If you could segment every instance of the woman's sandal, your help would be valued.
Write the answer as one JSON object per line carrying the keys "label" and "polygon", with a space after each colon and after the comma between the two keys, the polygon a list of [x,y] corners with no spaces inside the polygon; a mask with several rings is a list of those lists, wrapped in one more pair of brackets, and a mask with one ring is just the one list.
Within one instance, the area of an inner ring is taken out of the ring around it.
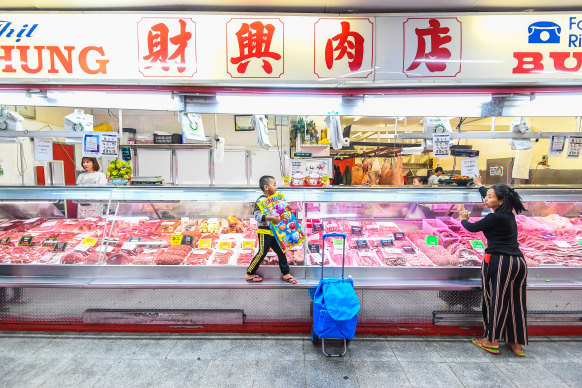
{"label": "woman's sandal", "polygon": [[497,348],[489,347],[485,346],[482,342],[482,339],[478,338],[475,338],[470,341],[474,344],[474,345],[490,353],[495,354],[499,354],[499,349]]}
{"label": "woman's sandal", "polygon": [[524,352],[523,348],[519,351],[517,351],[511,346],[507,344],[506,344],[507,346],[516,356],[521,357],[525,357],[525,352]]}
{"label": "woman's sandal", "polygon": [[296,284],[297,282],[297,281],[291,274],[290,276],[286,278],[283,276],[280,278],[284,281],[292,284]]}
{"label": "woman's sandal", "polygon": [[253,275],[252,277],[248,278],[246,278],[246,281],[249,282],[253,283],[256,282],[262,282],[263,280],[263,278],[259,275]]}

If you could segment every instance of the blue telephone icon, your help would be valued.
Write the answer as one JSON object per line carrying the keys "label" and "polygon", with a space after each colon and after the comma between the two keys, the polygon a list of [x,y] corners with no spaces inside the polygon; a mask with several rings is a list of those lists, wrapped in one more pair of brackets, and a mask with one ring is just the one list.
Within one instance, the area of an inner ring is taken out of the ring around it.
{"label": "blue telephone icon", "polygon": [[531,24],[528,28],[528,43],[560,43],[560,39],[561,27],[557,24],[553,22],[543,21],[539,21]]}

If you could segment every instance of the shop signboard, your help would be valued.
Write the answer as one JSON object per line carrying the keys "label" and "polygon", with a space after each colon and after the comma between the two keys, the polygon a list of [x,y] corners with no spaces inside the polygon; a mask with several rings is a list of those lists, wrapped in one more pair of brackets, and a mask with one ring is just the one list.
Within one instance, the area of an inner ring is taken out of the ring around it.
{"label": "shop signboard", "polygon": [[561,156],[564,150],[565,146],[566,136],[552,136],[551,139],[550,144],[550,148],[548,154],[548,156],[557,157],[557,156]]}
{"label": "shop signboard", "polygon": [[474,177],[478,176],[479,174],[478,163],[478,158],[474,157],[475,158],[462,158],[460,163],[461,165],[461,175],[465,176]]}
{"label": "shop signboard", "polygon": [[36,161],[51,161],[54,159],[53,154],[53,140],[50,138],[38,138],[38,137],[34,139],[34,157]]}
{"label": "shop signboard", "polygon": [[[579,76],[582,66],[582,13],[486,14],[433,15],[426,17],[414,15],[348,17],[306,16],[202,14],[174,12],[162,13],[33,13],[4,12],[0,26],[0,79],[4,83],[21,84],[25,82],[113,84],[190,85],[208,82],[233,85],[290,84],[301,86],[354,83],[360,86],[403,84],[457,85],[461,83],[498,84],[522,82],[549,83],[570,83]],[[72,33],[60,26],[83,26]],[[103,28],[104,24],[116,28]]]}
{"label": "shop signboard", "polygon": [[433,153],[434,157],[441,157],[448,156],[450,152],[450,134],[446,133],[442,134],[433,133]]}

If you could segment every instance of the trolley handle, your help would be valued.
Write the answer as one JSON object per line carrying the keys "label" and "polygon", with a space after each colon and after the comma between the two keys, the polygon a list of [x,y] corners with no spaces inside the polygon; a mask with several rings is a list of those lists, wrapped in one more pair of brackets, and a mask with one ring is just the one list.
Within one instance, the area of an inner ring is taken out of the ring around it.
{"label": "trolley handle", "polygon": [[321,268],[322,266],[321,275],[321,279],[323,279],[323,273],[325,253],[325,239],[329,237],[340,237],[343,239],[343,243],[342,248],[343,246],[342,265],[342,280],[344,277],[345,253],[346,245],[346,234],[342,233],[327,233],[322,235],[322,249]]}

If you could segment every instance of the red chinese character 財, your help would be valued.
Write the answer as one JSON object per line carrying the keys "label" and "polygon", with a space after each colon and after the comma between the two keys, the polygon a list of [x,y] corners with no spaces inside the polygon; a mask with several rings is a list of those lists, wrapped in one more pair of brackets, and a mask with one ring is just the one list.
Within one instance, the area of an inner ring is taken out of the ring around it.
{"label": "red chinese character \u8ca1", "polygon": [[[192,33],[186,31],[186,22],[183,20],[179,20],[180,26],[180,33],[170,38],[169,35],[169,29],[167,25],[163,23],[159,23],[151,27],[148,36],[148,54],[142,58],[149,61],[151,64],[158,62],[162,64],[161,68],[167,72],[170,68],[168,62],[178,58],[177,67],[178,72],[183,72],[186,68],[185,62],[186,60],[185,51],[189,41],[192,37]],[[170,43],[178,48],[168,57]],[[147,69],[152,67],[152,65],[144,67]]]}
{"label": "red chinese character \u8ca1", "polygon": [[[437,72],[444,71],[447,66],[447,60],[451,58],[451,52],[442,46],[452,41],[451,36],[447,35],[450,30],[448,27],[441,27],[440,22],[435,19],[430,19],[429,22],[430,27],[423,29],[417,28],[415,31],[418,41],[417,52],[414,60],[407,70],[414,70],[419,67],[421,63],[425,63],[427,69],[431,72]],[[430,44],[431,50],[426,53],[426,37],[430,37]]]}
{"label": "red chinese character \u8ca1", "polygon": [[[342,32],[332,38],[327,40],[325,51],[325,60],[327,68],[331,69],[334,61],[340,60],[347,55],[349,67],[352,72],[360,69],[363,61],[364,39],[361,34],[351,31],[349,22],[343,21],[341,22]],[[334,59],[334,51],[339,51],[338,55]],[[337,41],[335,48],[333,45],[333,41]]]}
{"label": "red chinese character \u8ca1", "polygon": [[264,25],[261,21],[256,21],[250,24],[244,22],[236,34],[238,41],[240,55],[235,58],[231,58],[230,61],[233,65],[238,65],[236,70],[240,73],[245,73],[249,63],[252,58],[256,58],[261,59],[263,63],[262,67],[267,74],[271,74],[273,70],[271,63],[265,58],[270,58],[276,60],[281,59],[281,55],[270,51],[271,42],[275,28],[272,24]]}

